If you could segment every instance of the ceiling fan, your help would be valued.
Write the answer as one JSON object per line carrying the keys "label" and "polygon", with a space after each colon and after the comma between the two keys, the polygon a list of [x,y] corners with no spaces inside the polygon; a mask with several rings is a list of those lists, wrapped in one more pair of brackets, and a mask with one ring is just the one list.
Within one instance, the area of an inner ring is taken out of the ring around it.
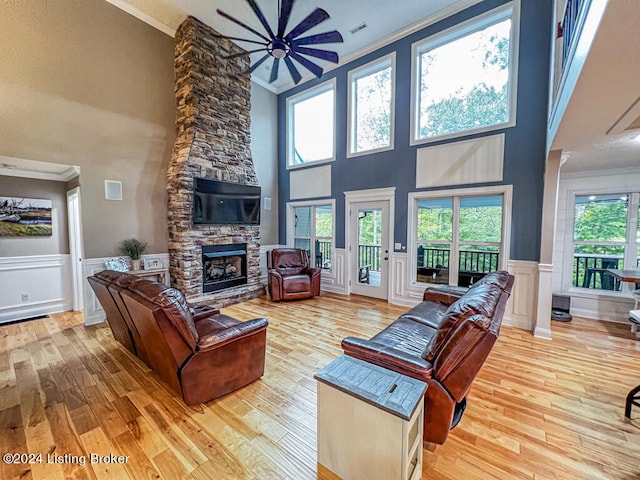
{"label": "ceiling fan", "polygon": [[311,45],[344,42],[342,36],[337,30],[301,37],[301,35],[331,17],[322,8],[317,8],[287,33],[285,33],[293,5],[296,0],[278,0],[278,23],[276,31],[272,30],[265,17],[255,0],[246,0],[266,31],[265,35],[239,20],[218,9],[216,13],[258,36],[262,40],[256,40],[220,35],[216,37],[262,45],[260,48],[225,57],[226,60],[250,54],[255,52],[266,51],[266,54],[253,64],[245,73],[251,73],[270,57],[274,58],[269,83],[274,82],[278,77],[280,59],[284,61],[294,82],[298,84],[302,77],[292,60],[295,60],[318,77],[322,76],[324,69],[307,58],[309,56],[332,62],[338,64],[338,53],[331,51],[306,47]]}

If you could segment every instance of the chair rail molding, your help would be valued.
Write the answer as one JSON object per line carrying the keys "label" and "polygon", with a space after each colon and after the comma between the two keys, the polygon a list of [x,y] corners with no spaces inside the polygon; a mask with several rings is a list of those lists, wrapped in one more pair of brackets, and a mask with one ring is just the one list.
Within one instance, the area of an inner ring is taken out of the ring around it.
{"label": "chair rail molding", "polygon": [[0,313],[0,324],[47,314],[72,310],[73,306],[73,296],[71,272],[71,259],[69,254],[54,254],[50,255],[20,256],[14,257],[0,257]]}
{"label": "chair rail molding", "polygon": [[[84,312],[84,321],[85,325],[93,325],[105,321],[105,313],[93,291],[88,283],[87,278],[97,272],[105,270],[105,261],[109,258],[114,257],[103,257],[99,258],[83,259],[82,264]],[[161,258],[163,268],[167,268],[169,264],[169,253],[151,254],[141,256],[142,260],[146,257]]]}

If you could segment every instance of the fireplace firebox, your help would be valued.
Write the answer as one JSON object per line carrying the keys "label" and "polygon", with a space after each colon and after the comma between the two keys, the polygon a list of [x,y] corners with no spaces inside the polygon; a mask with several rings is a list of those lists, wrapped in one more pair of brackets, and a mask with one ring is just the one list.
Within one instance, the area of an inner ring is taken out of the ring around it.
{"label": "fireplace firebox", "polygon": [[203,292],[208,293],[248,283],[247,282],[247,244],[226,244],[222,245],[202,246],[203,286]]}

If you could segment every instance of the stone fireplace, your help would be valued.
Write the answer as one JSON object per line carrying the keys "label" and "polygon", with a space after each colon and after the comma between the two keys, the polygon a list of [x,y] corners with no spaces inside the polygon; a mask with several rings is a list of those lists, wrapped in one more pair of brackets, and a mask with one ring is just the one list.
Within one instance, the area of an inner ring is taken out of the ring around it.
{"label": "stone fireplace", "polygon": [[[260,282],[259,254],[260,250],[260,234],[258,225],[193,225],[194,178],[201,178],[248,185],[258,185],[250,148],[250,77],[243,73],[249,66],[249,56],[226,60],[222,57],[242,51],[230,41],[214,37],[216,32],[195,18],[189,16],[176,31],[175,64],[177,115],[176,121],[177,131],[176,141],[167,174],[169,246],[171,284],[183,292],[190,301],[205,303],[219,307],[259,296],[264,293],[264,287]],[[212,250],[224,251],[245,251],[244,261],[236,259],[239,255],[210,254]]]}

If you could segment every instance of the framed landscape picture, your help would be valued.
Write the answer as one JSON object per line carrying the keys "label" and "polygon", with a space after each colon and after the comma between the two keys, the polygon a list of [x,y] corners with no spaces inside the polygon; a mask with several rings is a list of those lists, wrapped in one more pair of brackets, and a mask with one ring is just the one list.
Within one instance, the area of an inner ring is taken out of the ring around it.
{"label": "framed landscape picture", "polygon": [[52,201],[45,199],[38,199],[15,197],[6,197],[0,196],[0,237],[44,236],[52,236]]}

